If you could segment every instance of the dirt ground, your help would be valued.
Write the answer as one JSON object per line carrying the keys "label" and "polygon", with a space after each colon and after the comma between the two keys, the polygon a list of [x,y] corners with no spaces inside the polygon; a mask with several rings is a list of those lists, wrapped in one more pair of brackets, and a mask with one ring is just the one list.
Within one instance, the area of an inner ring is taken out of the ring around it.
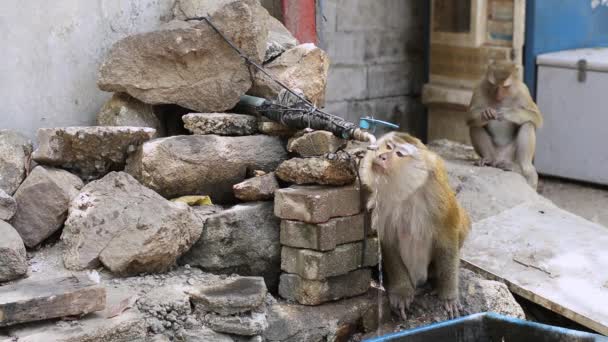
{"label": "dirt ground", "polygon": [[608,187],[602,187],[597,185],[582,183],[556,178],[542,177],[539,183],[538,189],[540,194],[549,199],[561,208],[585,218],[591,221],[602,225],[608,228]]}

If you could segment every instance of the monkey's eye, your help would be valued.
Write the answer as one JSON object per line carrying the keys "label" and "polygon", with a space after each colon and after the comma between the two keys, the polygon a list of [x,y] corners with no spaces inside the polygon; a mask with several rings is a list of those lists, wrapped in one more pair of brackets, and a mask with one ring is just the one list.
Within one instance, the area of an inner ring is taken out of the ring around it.
{"label": "monkey's eye", "polygon": [[388,143],[387,142],[386,147],[388,150],[392,150],[394,147],[391,143]]}
{"label": "monkey's eye", "polygon": [[404,157],[413,155],[417,152],[417,148],[413,145],[409,144],[402,144],[397,147],[397,148],[395,152],[398,157]]}
{"label": "monkey's eye", "polygon": [[398,157],[405,157],[406,155],[401,151],[397,150],[396,153]]}

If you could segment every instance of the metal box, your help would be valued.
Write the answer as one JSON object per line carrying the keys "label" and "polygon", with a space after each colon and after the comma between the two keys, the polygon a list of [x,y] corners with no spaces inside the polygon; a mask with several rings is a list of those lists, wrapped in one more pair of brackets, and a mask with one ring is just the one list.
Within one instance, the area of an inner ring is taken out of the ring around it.
{"label": "metal box", "polygon": [[535,162],[538,172],[542,174],[608,185],[608,48],[597,48],[595,49],[579,49],[539,55],[537,59],[538,70],[537,101],[546,123],[537,133],[537,148]]}

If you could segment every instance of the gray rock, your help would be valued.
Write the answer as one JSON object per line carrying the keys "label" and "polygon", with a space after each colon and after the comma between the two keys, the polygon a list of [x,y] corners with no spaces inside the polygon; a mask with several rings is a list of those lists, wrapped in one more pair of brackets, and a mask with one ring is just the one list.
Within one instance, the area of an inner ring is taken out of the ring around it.
{"label": "gray rock", "polygon": [[22,277],[27,273],[28,267],[25,247],[21,238],[15,229],[9,224],[3,221],[0,221],[0,236],[3,236],[0,240],[0,282],[8,281]]}
{"label": "gray rock", "polygon": [[285,27],[279,20],[269,15],[267,19],[268,33],[268,38],[266,44],[266,50],[264,60],[265,63],[270,61],[270,60],[279,56],[285,51],[290,49],[298,45],[297,39]]}
{"label": "gray rock", "polygon": [[32,143],[24,136],[19,133],[9,130],[0,130],[0,189],[4,190],[9,195],[13,194],[24,179],[29,168],[29,161],[32,151]]}
{"label": "gray rock", "polygon": [[17,210],[17,206],[16,202],[13,197],[7,194],[4,190],[0,189],[0,220],[7,221],[11,219]]}
{"label": "gray rock", "polygon": [[280,164],[275,173],[278,178],[286,182],[302,185],[308,184],[331,185],[339,186],[351,184],[355,181],[356,175],[355,164],[344,154],[337,154],[333,160],[326,157],[295,158],[285,161]]}
{"label": "gray rock", "polygon": [[197,266],[207,271],[218,273],[230,274],[234,273],[246,276],[263,276],[266,284],[271,291],[277,288],[280,271],[280,244],[279,239],[280,221],[273,215],[273,202],[254,202],[235,206],[217,214],[212,215],[205,221],[203,233],[198,241],[180,260],[180,264],[188,264],[192,266]]}
{"label": "gray rock", "polygon": [[202,305],[201,309],[205,311],[210,311],[224,316],[243,313],[260,307],[264,302],[267,293],[267,289],[263,278],[259,277],[238,277],[227,282],[212,286],[199,289],[193,294],[192,299],[193,305],[197,308]]}
{"label": "gray rock", "polygon": [[107,101],[97,115],[97,125],[102,126],[121,126],[144,127],[152,128],[156,130],[156,137],[165,135],[165,130],[162,126],[161,122],[155,113],[152,105],[144,103],[124,93],[115,93],[110,100]]}
{"label": "gray rock", "polygon": [[279,293],[285,299],[292,300],[304,305],[318,305],[323,303],[347,297],[352,297],[364,294],[369,289],[371,278],[371,270],[367,268],[355,270],[346,274],[319,280],[311,280],[305,279],[295,274],[283,273],[280,278]]}
{"label": "gray rock", "polygon": [[288,156],[280,139],[261,135],[237,137],[223,137],[215,135],[204,135],[202,136],[177,136],[158,139],[145,143],[129,160],[126,170],[146,186],[169,198],[185,195],[209,195],[214,203],[229,203],[234,201],[233,185],[245,180],[248,170],[260,169],[266,171],[272,171]]}
{"label": "gray rock", "polygon": [[228,335],[216,332],[206,327],[202,327],[192,330],[186,330],[183,335],[184,339],[183,342],[234,342],[234,339]]}
{"label": "gray rock", "polygon": [[233,186],[235,197],[243,201],[256,201],[273,199],[275,190],[280,188],[274,173],[273,172],[260,176],[250,178]]}
{"label": "gray rock", "polygon": [[[325,101],[325,92],[330,61],[326,53],[311,43],[296,46],[282,53],[279,57],[264,65],[264,67],[268,73],[291,88],[301,90],[307,99],[317,106],[322,107]],[[269,99],[276,97],[282,88],[269,77],[258,71],[256,71],[252,88],[248,92],[249,94]]]}
{"label": "gray rock", "polygon": [[76,270],[97,267],[100,262],[113,272],[122,275],[129,275],[147,272],[163,272],[173,265],[178,257],[190,248],[199,238],[202,228],[201,222],[186,204],[169,202],[153,191],[143,186],[128,174],[121,172],[112,172],[101,179],[87,184],[79,195],[72,201],[61,239],[65,245],[63,257],[64,263],[67,268]]}
{"label": "gray rock", "polygon": [[11,222],[22,238],[26,246],[31,248],[39,244],[62,227],[67,217],[68,209],[71,200],[79,194],[80,190],[84,185],[81,179],[67,171],[43,166],[37,166],[20,186],[14,196],[18,209]]}
{"label": "gray rock", "polygon": [[239,335],[251,336],[260,334],[264,332],[268,326],[268,324],[265,313],[251,312],[250,314],[233,316],[222,316],[211,313],[205,315],[203,319],[206,325],[214,331]]}
{"label": "gray rock", "polygon": [[214,134],[228,136],[237,136],[252,135],[257,132],[257,118],[251,115],[224,113],[191,113],[182,117],[186,129],[187,129],[194,134],[199,135]]}
{"label": "gray rock", "polygon": [[[99,70],[98,85],[102,90],[109,91],[126,92],[145,103],[156,104],[170,103],[201,112],[220,112],[232,108],[251,85],[251,80],[248,67],[240,56],[205,22],[195,21],[173,21],[159,31],[137,34],[124,38],[113,45]],[[256,0],[243,0],[241,1],[197,1],[195,11],[190,11],[181,1],[176,4],[176,9],[187,18],[204,16],[208,14],[218,28],[247,55],[258,63],[264,58],[267,33],[266,21],[257,19],[266,12]]]}
{"label": "gray rock", "polygon": [[271,136],[284,137],[290,137],[296,134],[296,130],[290,128],[286,126],[263,117],[258,120],[258,131],[263,134]]}
{"label": "gray rock", "polygon": [[301,132],[303,133],[288,140],[287,149],[290,152],[296,153],[302,157],[321,156],[330,153],[334,153],[339,149],[345,146],[347,142],[346,140],[336,137],[333,133],[326,131],[314,131],[309,133]]}
{"label": "gray rock", "polygon": [[37,135],[39,146],[34,152],[33,159],[40,164],[54,166],[66,169],[78,174],[83,178],[87,179],[100,177],[111,171],[123,170],[128,153],[134,151],[139,145],[153,137],[155,130],[150,128],[145,128],[117,126],[97,126],[91,127],[43,128],[38,130]]}

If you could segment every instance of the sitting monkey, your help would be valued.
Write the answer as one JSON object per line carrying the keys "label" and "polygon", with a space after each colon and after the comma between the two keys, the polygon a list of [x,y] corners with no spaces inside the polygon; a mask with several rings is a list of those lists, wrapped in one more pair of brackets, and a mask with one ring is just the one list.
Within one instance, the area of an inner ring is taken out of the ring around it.
{"label": "sitting monkey", "polygon": [[523,175],[531,186],[536,190],[538,181],[538,175],[532,163],[534,158],[536,142],[536,129],[541,127],[543,119],[537,106],[532,99],[526,85],[518,78],[517,65],[511,62],[495,62],[489,64],[486,76],[474,91],[470,104],[468,124],[470,131],[471,140],[475,150],[480,156],[479,166],[488,165],[510,171],[516,171]]}
{"label": "sitting monkey", "polygon": [[361,177],[364,189],[368,191],[367,210],[373,210],[373,225],[377,229],[381,247],[387,291],[392,310],[405,320],[406,312],[414,297],[416,288],[427,282],[427,277],[433,280],[439,297],[443,302],[449,317],[454,317],[460,314],[460,307],[458,290],[460,250],[471,226],[468,214],[460,207],[448,182],[448,178],[442,159],[418,140],[405,133],[392,132],[378,140],[378,151],[368,151],[361,164]]}

